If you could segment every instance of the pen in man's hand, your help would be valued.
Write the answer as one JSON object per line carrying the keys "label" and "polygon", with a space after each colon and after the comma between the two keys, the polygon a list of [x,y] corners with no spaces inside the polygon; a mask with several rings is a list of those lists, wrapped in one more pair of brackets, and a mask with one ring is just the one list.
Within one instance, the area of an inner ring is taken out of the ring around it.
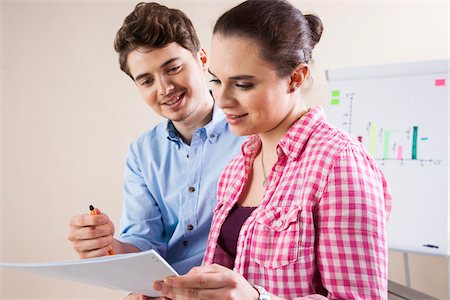
{"label": "pen in man's hand", "polygon": [[[98,215],[98,214],[93,205],[91,205],[89,206],[90,214],[93,215]],[[109,245],[109,247],[108,254],[110,255],[114,255],[115,253],[111,245]]]}

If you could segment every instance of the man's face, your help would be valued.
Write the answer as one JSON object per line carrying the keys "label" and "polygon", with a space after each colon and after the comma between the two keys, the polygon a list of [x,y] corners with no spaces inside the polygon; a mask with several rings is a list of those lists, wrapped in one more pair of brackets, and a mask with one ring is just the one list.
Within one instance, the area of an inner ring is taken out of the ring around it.
{"label": "man's face", "polygon": [[208,103],[202,103],[209,100],[207,86],[205,81],[203,64],[200,59],[200,52],[194,55],[188,50],[182,47],[177,43],[172,43],[163,48],[140,48],[129,53],[127,60],[129,70],[142,96],[147,104],[158,114],[171,120],[175,123],[196,123],[196,119],[200,118],[204,118],[202,108]]}

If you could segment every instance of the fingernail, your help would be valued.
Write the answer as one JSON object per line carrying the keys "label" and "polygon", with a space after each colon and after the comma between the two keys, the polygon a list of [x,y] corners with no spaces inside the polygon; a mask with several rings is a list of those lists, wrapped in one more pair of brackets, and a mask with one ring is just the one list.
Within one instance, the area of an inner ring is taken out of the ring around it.
{"label": "fingernail", "polygon": [[170,298],[173,298],[172,291],[172,287],[169,286],[165,284],[164,283],[161,291],[161,294],[164,296],[166,296]]}
{"label": "fingernail", "polygon": [[167,279],[164,279],[164,283],[170,286],[174,285],[173,284],[173,280],[169,278],[165,278]]}
{"label": "fingernail", "polygon": [[162,288],[162,283],[160,282],[154,282],[153,284],[153,288],[158,291],[160,291]]}

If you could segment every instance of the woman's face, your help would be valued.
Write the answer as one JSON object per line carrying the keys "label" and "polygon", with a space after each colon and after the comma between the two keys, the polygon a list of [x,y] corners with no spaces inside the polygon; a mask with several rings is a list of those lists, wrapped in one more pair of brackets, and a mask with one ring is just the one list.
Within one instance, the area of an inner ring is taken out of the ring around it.
{"label": "woman's face", "polygon": [[251,39],[234,36],[226,37],[219,35],[214,35],[212,41],[210,67],[209,71],[212,76],[211,85],[214,97],[225,114],[233,132],[238,135],[249,135],[275,131],[292,112],[297,101],[291,90],[291,77],[280,78],[274,68],[259,56],[259,44]]}

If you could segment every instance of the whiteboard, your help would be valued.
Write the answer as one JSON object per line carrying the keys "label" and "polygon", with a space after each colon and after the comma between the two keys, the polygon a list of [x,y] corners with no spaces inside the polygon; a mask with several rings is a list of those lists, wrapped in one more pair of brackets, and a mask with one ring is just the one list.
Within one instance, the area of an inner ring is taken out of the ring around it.
{"label": "whiteboard", "polygon": [[387,178],[393,197],[393,205],[387,228],[389,249],[394,250],[446,256],[450,256],[450,229],[449,172],[448,164],[449,154],[449,60],[442,60],[327,70],[327,95],[324,106],[330,123],[349,132],[363,144],[366,149],[375,159]]}

